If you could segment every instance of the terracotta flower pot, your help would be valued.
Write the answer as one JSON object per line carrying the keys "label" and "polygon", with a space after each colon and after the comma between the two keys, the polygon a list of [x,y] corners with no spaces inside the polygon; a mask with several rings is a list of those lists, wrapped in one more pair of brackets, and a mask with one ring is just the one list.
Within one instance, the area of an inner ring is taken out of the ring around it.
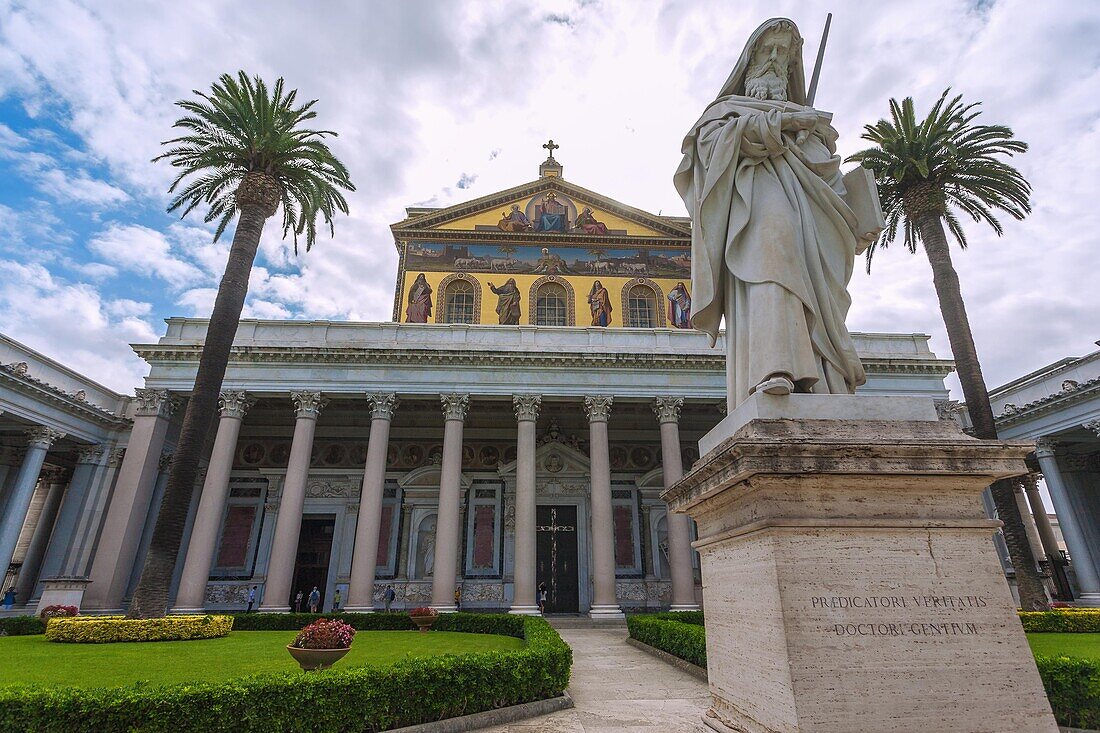
{"label": "terracotta flower pot", "polygon": [[350,652],[350,648],[326,649],[310,649],[298,648],[288,645],[287,650],[298,663],[302,669],[307,671],[328,668]]}
{"label": "terracotta flower pot", "polygon": [[419,631],[423,633],[429,631],[434,624],[437,617],[435,616],[416,616],[412,617],[413,622],[418,626]]}

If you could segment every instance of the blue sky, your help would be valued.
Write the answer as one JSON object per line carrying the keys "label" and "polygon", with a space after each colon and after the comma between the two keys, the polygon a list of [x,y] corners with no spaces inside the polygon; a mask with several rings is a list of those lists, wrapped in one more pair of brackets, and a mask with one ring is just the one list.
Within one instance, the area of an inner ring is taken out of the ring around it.
{"label": "blue sky", "polygon": [[[139,385],[146,369],[127,344],[156,340],[170,315],[207,316],[228,249],[198,217],[182,222],[164,212],[169,166],[149,162],[172,132],[173,101],[239,67],[272,79],[281,75],[306,98],[318,98],[319,125],[341,133],[333,145],[357,184],[349,216],[337,221],[337,236],[297,259],[269,226],[253,275],[246,316],[274,318],[388,320],[397,257],[387,225],[404,217],[403,206],[452,204],[534,179],[547,137],[554,137],[567,179],[653,213],[684,214],[671,183],[683,134],[717,91],[754,26],[771,15],[792,16],[807,37],[805,55],[811,64],[824,13],[835,15],[817,103],[834,114],[843,155],[860,148],[860,127],[884,114],[888,97],[913,95],[923,111],[947,85],[984,104],[984,121],[1007,123],[1033,148],[1016,162],[1035,186],[1034,213],[1025,223],[1007,222],[1004,238],[970,225],[971,248],[955,255],[987,379],[996,385],[1066,355],[1090,352],[1099,336],[1100,222],[1100,3],[1009,1],[973,3],[935,0],[728,3],[723,0],[501,2],[269,2],[256,5],[222,0],[172,5],[130,1],[0,0],[0,331],[122,392]],[[876,256],[874,271],[853,276],[852,330],[930,332],[936,352],[950,356],[926,262],[896,246]]]}

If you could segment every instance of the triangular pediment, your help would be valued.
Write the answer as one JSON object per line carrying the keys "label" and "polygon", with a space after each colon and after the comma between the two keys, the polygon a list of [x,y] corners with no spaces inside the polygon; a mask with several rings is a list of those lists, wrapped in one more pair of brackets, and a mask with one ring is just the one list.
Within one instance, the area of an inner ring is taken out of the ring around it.
{"label": "triangular pediment", "polygon": [[[590,462],[588,456],[576,448],[567,443],[556,441],[548,441],[537,448],[535,457],[536,475],[543,478],[588,476],[590,468]],[[501,476],[515,475],[518,461],[512,461],[499,467],[498,472]]]}
{"label": "triangular pediment", "polygon": [[555,177],[546,176],[522,185],[473,200],[438,209],[409,209],[409,217],[391,227],[396,239],[412,239],[432,233],[471,232],[491,237],[504,236],[511,238],[554,238],[631,237],[688,239],[691,230],[685,217],[664,217],[649,213]]}

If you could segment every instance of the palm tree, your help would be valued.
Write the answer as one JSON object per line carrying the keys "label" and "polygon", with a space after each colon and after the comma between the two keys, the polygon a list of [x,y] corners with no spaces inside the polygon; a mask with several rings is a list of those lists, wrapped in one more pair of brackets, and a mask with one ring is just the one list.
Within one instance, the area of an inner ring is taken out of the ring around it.
{"label": "palm tree", "polygon": [[[1028,144],[1013,138],[1012,130],[1002,125],[972,124],[980,113],[978,103],[964,105],[961,95],[948,99],[949,89],[944,92],[924,120],[916,122],[912,97],[900,103],[890,99],[891,118],[866,126],[862,137],[875,145],[849,157],[875,173],[887,225],[880,239],[867,250],[867,272],[876,247],[886,247],[902,230],[905,246],[914,254],[920,242],[931,265],[936,292],[974,432],[979,439],[997,439],[997,431],[959,283],[952,261],[944,225],[963,250],[968,243],[957,212],[961,212],[976,222],[985,222],[1000,236],[1004,231],[993,211],[1000,210],[1021,221],[1030,211],[1030,185],[1020,172],[999,158],[1025,152]],[[991,490],[1014,568],[1021,602],[1024,608],[1048,608],[1049,600],[1031,552],[1010,479],[993,483]]]}
{"label": "palm tree", "polygon": [[239,214],[227,265],[220,283],[164,495],[141,576],[127,615],[132,618],[159,617],[167,613],[170,581],[177,558],[203,446],[213,425],[220,391],[247,292],[249,276],[266,220],[282,206],[283,236],[292,235],[296,254],[299,236],[304,237],[307,252],[314,245],[319,214],[332,235],[335,212],[349,212],[340,189],[354,191],[347,169],[332,153],[323,139],[337,133],[303,128],[302,124],[316,117],[313,101],[295,107],[296,89],[286,93],[281,77],[270,90],[259,77],[251,78],[242,71],[235,77],[223,74],[208,93],[193,92],[199,98],[175,103],[187,113],[173,124],[186,133],[163,144],[172,147],[153,161],[166,159],[180,171],[168,191],[174,195],[167,210],[185,216],[202,204],[208,206],[204,221],[218,221],[214,242],[220,238],[235,215]]}

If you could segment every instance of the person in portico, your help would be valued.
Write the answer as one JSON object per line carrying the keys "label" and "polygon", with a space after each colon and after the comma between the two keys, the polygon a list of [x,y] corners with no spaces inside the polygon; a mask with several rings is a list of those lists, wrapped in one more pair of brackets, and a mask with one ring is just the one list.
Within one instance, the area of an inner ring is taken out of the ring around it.
{"label": "person in portico", "polygon": [[751,36],[726,83],[685,137],[682,147],[684,156],[673,180],[692,217],[692,324],[715,339],[724,316],[726,329],[728,405],[731,410],[751,393],[787,394],[793,392],[850,393],[867,380],[845,321],[850,302],[847,288],[864,234],[854,213],[842,198],[845,192],[830,114],[807,106],[801,36],[792,20],[776,17],[762,24]]}

